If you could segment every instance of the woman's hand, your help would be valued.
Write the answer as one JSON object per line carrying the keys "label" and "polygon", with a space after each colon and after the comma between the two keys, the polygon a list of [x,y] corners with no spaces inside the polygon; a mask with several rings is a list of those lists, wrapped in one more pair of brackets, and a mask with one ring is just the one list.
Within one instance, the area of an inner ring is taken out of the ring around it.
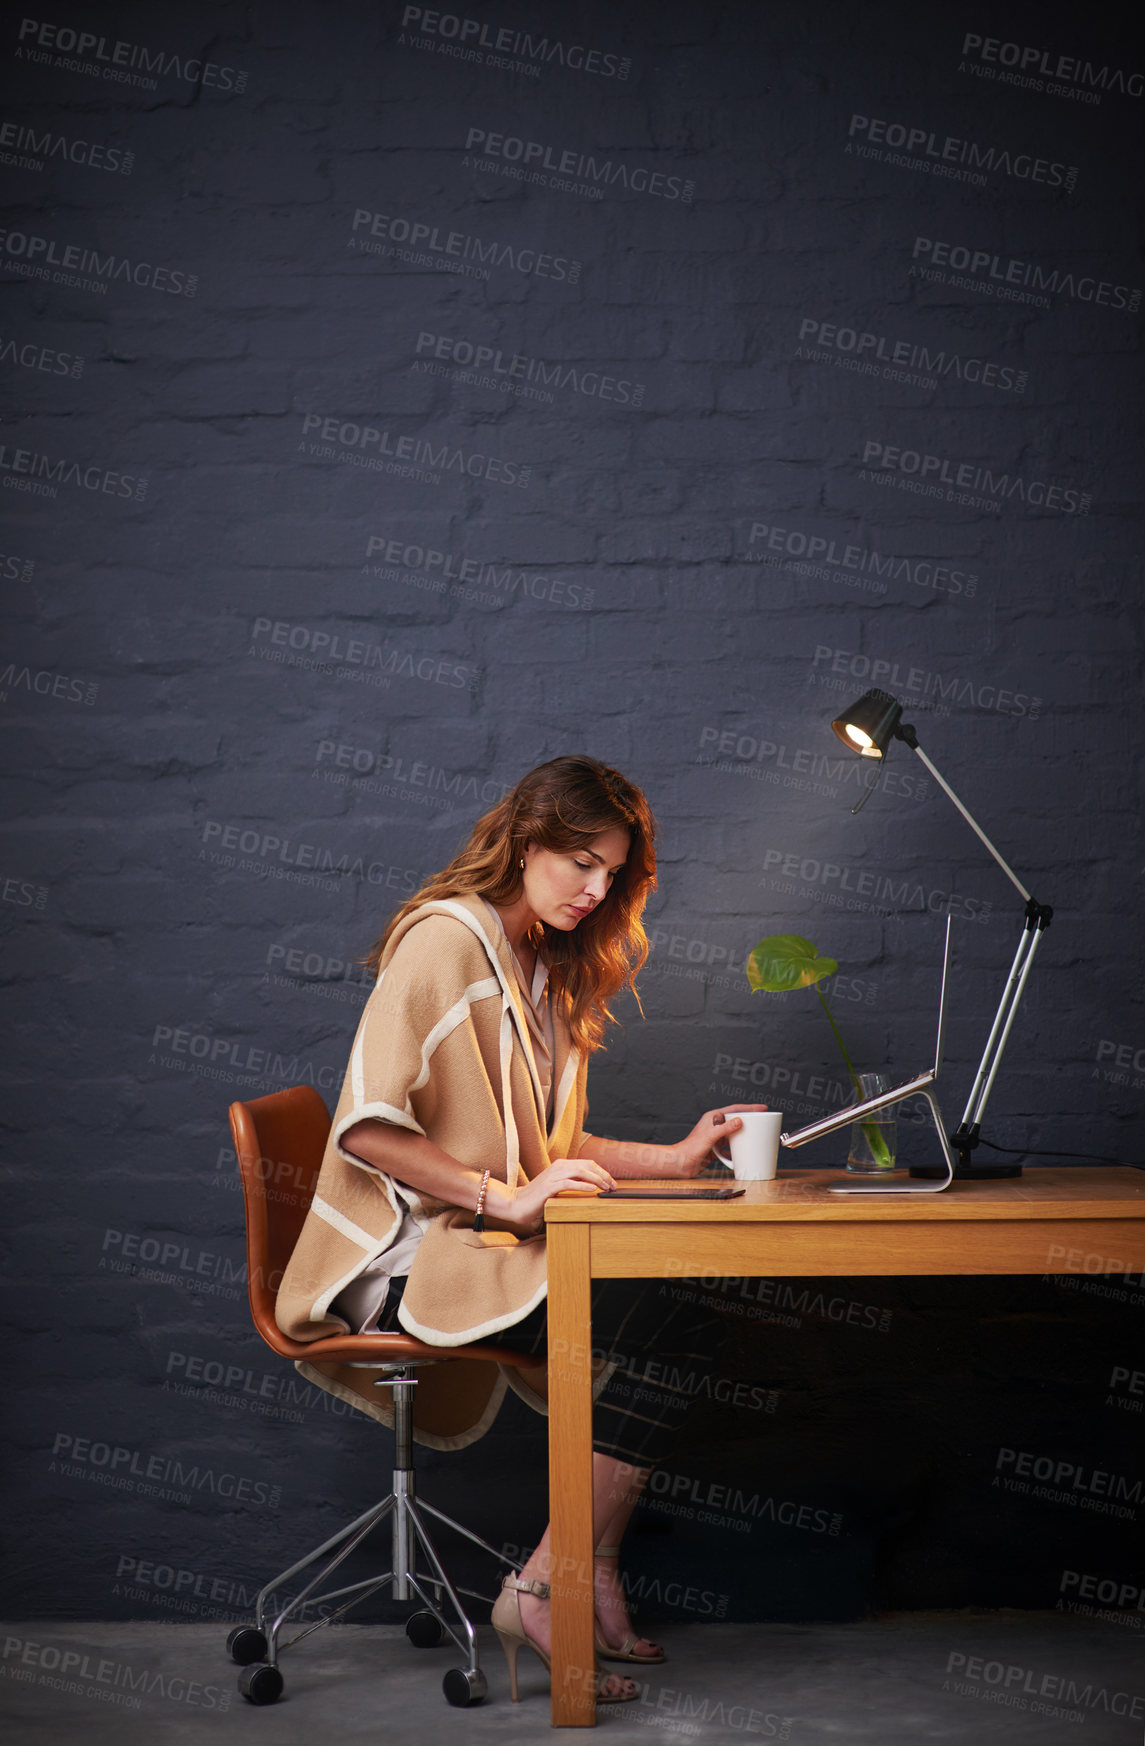
{"label": "woman's hand", "polygon": [[543,1207],[551,1196],[565,1190],[577,1190],[583,1193],[592,1193],[615,1188],[616,1184],[610,1173],[591,1159],[557,1159],[535,1177],[510,1190],[504,1184],[491,1179],[486,1192],[486,1205],[489,1215],[523,1235],[532,1235],[543,1228]]}
{"label": "woman's hand", "polygon": [[675,1154],[676,1167],[664,1173],[686,1177],[696,1176],[712,1159],[714,1147],[724,1142],[743,1125],[736,1112],[766,1111],[768,1106],[762,1103],[724,1104],[716,1109],[704,1113],[684,1140],[668,1150]]}

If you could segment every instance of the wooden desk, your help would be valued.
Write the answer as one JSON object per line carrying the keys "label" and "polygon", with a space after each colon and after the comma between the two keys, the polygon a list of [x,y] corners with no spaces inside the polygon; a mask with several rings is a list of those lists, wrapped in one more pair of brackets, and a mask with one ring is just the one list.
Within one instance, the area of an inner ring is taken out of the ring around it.
{"label": "wooden desk", "polygon": [[[580,1671],[594,1668],[592,1587],[591,1282],[593,1278],[848,1276],[1103,1273],[1145,1270],[1145,1174],[1125,1167],[1027,1169],[1023,1177],[993,1182],[958,1182],[942,1194],[872,1197],[831,1195],[827,1185],[845,1179],[844,1171],[785,1172],[775,1182],[747,1184],[745,1197],[728,1201],[608,1201],[560,1196],[547,1202],[550,1506],[553,1565],[552,1725],[593,1726],[596,1708],[590,1680]],[[638,1672],[608,1661],[605,1671]]]}

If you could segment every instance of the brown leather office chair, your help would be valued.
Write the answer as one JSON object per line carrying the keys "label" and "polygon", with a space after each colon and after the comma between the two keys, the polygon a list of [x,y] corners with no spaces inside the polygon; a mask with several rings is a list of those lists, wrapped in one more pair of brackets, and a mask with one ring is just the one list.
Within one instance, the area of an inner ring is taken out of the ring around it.
{"label": "brown leather office chair", "polygon": [[[256,1329],[265,1342],[282,1357],[314,1363],[325,1358],[380,1372],[374,1385],[393,1389],[395,1453],[393,1487],[388,1496],[270,1581],[257,1596],[255,1622],[232,1630],[226,1648],[242,1669],[238,1690],[254,1704],[273,1703],[284,1690],[278,1663],[279,1651],[336,1619],[388,1583],[394,1599],[419,1599],[422,1607],[407,1620],[406,1633],[417,1647],[439,1646],[451,1638],[466,1656],[466,1666],[447,1671],[442,1684],[447,1701],[459,1707],[481,1702],[488,1688],[479,1664],[474,1629],[461,1604],[461,1593],[493,1603],[491,1598],[453,1587],[439,1560],[422,1517],[429,1515],[467,1537],[514,1570],[520,1567],[457,1521],[416,1497],[412,1453],[412,1403],[418,1367],[461,1359],[535,1366],[536,1359],[476,1343],[456,1348],[433,1347],[403,1333],[334,1336],[303,1343],[284,1336],[275,1319],[275,1290],[296,1243],[314,1194],[331,1120],[321,1097],[310,1086],[298,1086],[251,1101],[231,1104],[230,1117],[245,1202],[250,1306]],[[351,1585],[318,1593],[337,1567],[388,1515],[392,1519],[391,1569]],[[331,1602],[342,1603],[280,1645],[279,1634],[293,1614]],[[296,1596],[280,1604],[284,1586],[314,1563],[320,1567]],[[269,1172],[280,1186],[268,1193]]]}

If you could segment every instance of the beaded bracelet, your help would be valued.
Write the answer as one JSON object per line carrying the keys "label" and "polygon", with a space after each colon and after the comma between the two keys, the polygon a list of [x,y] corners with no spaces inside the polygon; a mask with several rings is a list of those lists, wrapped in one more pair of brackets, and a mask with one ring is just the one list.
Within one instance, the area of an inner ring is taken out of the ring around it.
{"label": "beaded bracelet", "polygon": [[491,1173],[490,1169],[486,1169],[483,1174],[479,1190],[474,1221],[472,1229],[481,1233],[485,1228],[483,1210],[486,1192]]}

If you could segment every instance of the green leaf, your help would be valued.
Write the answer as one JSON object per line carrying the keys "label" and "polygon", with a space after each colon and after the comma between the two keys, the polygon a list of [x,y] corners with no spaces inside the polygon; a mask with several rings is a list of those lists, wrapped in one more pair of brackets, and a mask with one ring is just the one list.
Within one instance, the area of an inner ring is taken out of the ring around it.
{"label": "green leaf", "polygon": [[793,934],[777,934],[763,939],[751,952],[746,965],[747,978],[753,991],[783,992],[798,988],[808,988],[835,974],[838,968],[837,961],[819,955],[816,946],[804,937]]}

